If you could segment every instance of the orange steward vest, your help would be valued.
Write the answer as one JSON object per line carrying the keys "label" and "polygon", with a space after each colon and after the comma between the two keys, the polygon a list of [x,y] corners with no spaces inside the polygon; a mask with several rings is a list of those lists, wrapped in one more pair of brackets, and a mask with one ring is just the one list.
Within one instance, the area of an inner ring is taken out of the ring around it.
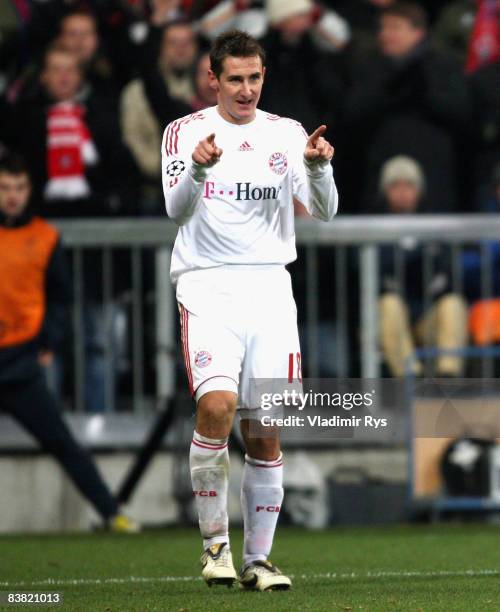
{"label": "orange steward vest", "polygon": [[46,271],[53,251],[60,236],[55,228],[40,218],[34,217],[26,225],[11,228],[0,226],[0,349],[24,343],[34,339],[40,332],[44,321],[46,304],[45,286],[46,282]]}

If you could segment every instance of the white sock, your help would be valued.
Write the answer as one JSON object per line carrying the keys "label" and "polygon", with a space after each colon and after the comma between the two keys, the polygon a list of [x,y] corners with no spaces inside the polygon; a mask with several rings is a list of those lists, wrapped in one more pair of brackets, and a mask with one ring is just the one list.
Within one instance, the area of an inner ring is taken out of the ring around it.
{"label": "white sock", "polygon": [[229,469],[228,439],[213,439],[202,436],[195,431],[190,449],[190,466],[192,486],[195,497],[200,529],[203,539],[204,550],[215,544],[227,542],[229,547],[227,503],[228,477]]}
{"label": "white sock", "polygon": [[245,566],[257,560],[266,560],[271,551],[274,535],[283,497],[283,464],[282,453],[277,460],[271,461],[264,461],[245,456],[245,463],[242,482],[241,497],[241,502],[244,521],[244,547],[243,558]]}

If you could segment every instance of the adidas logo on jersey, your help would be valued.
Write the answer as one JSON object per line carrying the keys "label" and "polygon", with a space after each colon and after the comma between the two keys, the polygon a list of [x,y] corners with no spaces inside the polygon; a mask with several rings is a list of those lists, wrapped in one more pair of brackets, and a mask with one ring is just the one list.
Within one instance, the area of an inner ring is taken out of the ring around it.
{"label": "adidas logo on jersey", "polygon": [[244,141],[240,146],[238,150],[241,151],[253,151],[253,147],[246,141]]}

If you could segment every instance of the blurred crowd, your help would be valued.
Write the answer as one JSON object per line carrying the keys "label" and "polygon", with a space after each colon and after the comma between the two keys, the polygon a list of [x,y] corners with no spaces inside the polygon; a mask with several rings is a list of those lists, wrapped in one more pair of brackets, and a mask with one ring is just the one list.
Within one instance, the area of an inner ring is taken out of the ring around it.
{"label": "blurred crowd", "polygon": [[261,105],[266,111],[298,119],[309,132],[323,122],[329,126],[328,138],[336,145],[335,173],[342,195],[342,214],[388,212],[380,175],[384,162],[402,154],[416,162],[423,178],[419,212],[485,211],[496,207],[495,189],[500,173],[500,59],[499,0],[464,0],[408,2],[373,0],[259,0],[3,0],[0,11],[0,149],[23,154],[34,183],[33,201],[38,212],[46,217],[74,217],[105,215],[163,215],[160,179],[160,139],[165,126],[169,121],[217,102],[207,80],[209,42],[222,31],[235,27],[247,30],[260,39],[267,53],[267,76]]}
{"label": "blurred crowd", "polygon": [[[247,30],[261,41],[267,53],[267,70],[261,105],[266,111],[299,120],[309,133],[322,123],[328,124],[327,137],[336,147],[334,169],[341,196],[341,214],[500,212],[500,0],[464,0],[405,2],[390,0],[239,0],[1,0],[0,15],[0,229],[31,228],[33,212],[43,218],[77,218],[103,216],[164,216],[159,149],[163,130],[171,120],[217,103],[208,80],[210,42],[220,33],[234,27]],[[427,344],[450,351],[464,347],[469,328],[477,345],[500,341],[500,302],[481,305],[481,253],[475,245],[462,253],[463,288],[452,287],[453,259],[444,247],[424,254],[424,245],[409,241],[380,249],[380,343],[390,375],[401,376],[416,345]],[[83,328],[85,360],[85,409],[102,412],[109,405],[104,378],[106,345],[113,342],[112,374],[115,381],[129,341],[126,334],[130,297],[130,260],[115,252],[111,305],[103,306],[103,267],[101,255],[88,248],[83,257],[84,294],[79,325]],[[318,286],[320,367],[322,376],[338,375],[339,356],[334,351],[338,334],[332,282]],[[293,266],[301,329],[305,330],[306,265],[304,256]],[[500,296],[500,242],[484,244],[492,263],[491,297]],[[463,357],[447,353],[437,360],[436,371],[440,376],[457,376],[463,372]],[[350,338],[356,339],[357,311],[353,305],[349,313]],[[319,252],[319,266],[331,275],[331,261],[327,252]],[[153,286],[150,260],[143,286],[145,294]],[[356,281],[347,287],[350,303],[357,304]],[[424,271],[429,254],[433,272],[427,280]],[[467,303],[479,303],[479,310],[467,313]],[[9,217],[9,207],[21,211],[19,218]],[[422,374],[422,364],[414,361],[414,374]],[[355,279],[356,268],[349,263],[349,279]],[[485,321],[497,320],[495,335]],[[11,360],[10,344],[2,356]],[[21,159],[2,168],[2,161]],[[57,377],[64,378],[62,359]],[[29,198],[31,214],[23,214]]]}
{"label": "blurred crowd", "polygon": [[[131,408],[116,401],[124,378],[131,397],[130,379],[145,379],[146,392],[153,387],[157,346],[151,302],[155,274],[151,251],[132,265],[129,254],[117,248],[107,260],[94,248],[67,260],[58,230],[44,219],[110,216],[164,216],[159,147],[165,126],[174,119],[217,103],[208,79],[210,42],[231,27],[246,30],[260,40],[267,53],[267,70],[261,105],[266,111],[299,120],[309,133],[324,122],[328,127],[327,137],[335,146],[334,170],[341,197],[341,214],[390,214],[500,212],[500,0],[422,0],[418,2],[387,0],[209,0],[0,0],[0,411],[10,414],[58,461],[110,530],[133,533],[140,527],[121,512],[118,501],[59,414],[70,378],[85,412],[98,413]],[[500,240],[465,246],[457,257],[448,244],[422,244],[408,236],[398,244],[381,245],[379,252],[379,342],[385,365],[384,375],[427,374],[429,365],[416,357],[415,346],[438,348],[432,373],[440,377],[460,377],[466,370],[463,348],[472,342],[480,346],[500,343]],[[302,256],[292,265],[304,362],[309,363],[310,335],[314,335],[320,377],[359,375],[359,269],[347,251],[343,278],[327,247],[317,247],[320,284],[311,291],[309,257]],[[318,309],[315,328],[306,321],[313,292]],[[128,328],[141,328],[140,308],[145,310],[143,337],[132,340]],[[345,329],[341,326],[339,292],[344,300]],[[489,260],[490,279],[483,272],[484,259]],[[73,335],[68,314],[73,303]]]}

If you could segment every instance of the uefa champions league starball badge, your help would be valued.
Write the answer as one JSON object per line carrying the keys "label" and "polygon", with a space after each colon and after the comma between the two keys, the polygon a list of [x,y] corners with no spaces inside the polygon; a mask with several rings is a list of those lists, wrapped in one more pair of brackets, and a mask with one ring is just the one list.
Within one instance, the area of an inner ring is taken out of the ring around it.
{"label": "uefa champions league starball badge", "polygon": [[268,164],[270,168],[275,174],[282,175],[287,171],[288,163],[286,155],[280,152],[275,152],[270,156]]}
{"label": "uefa champions league starball badge", "polygon": [[180,175],[185,169],[185,163],[181,160],[174,160],[167,166],[166,171],[167,175],[171,177],[176,177]]}

